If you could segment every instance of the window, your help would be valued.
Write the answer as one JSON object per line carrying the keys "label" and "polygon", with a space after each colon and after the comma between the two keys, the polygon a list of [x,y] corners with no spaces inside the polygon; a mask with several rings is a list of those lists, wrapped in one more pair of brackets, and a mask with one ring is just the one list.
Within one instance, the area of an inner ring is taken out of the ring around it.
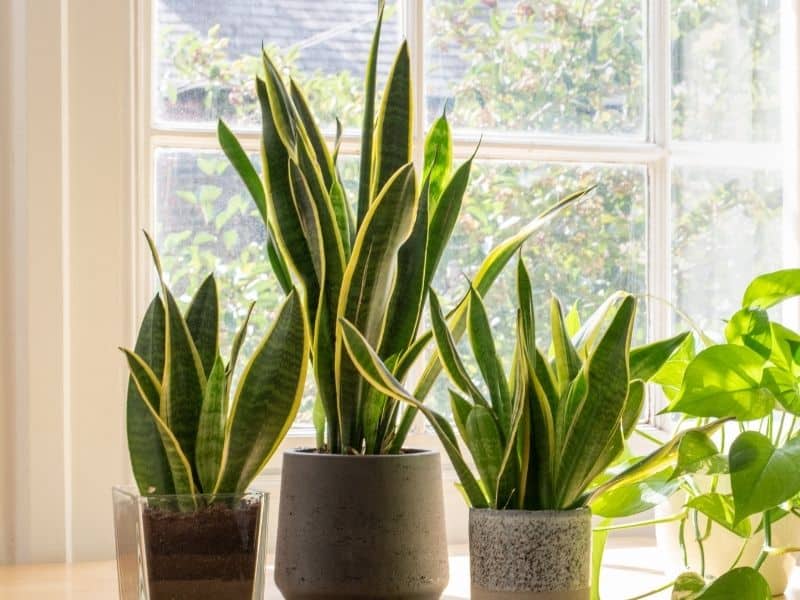
{"label": "window", "polygon": [[[779,74],[790,71],[794,46],[780,26],[789,2],[777,0],[551,0],[396,0],[389,3],[378,73],[384,77],[400,39],[409,38],[416,73],[417,139],[442,111],[447,111],[456,137],[456,159],[465,160],[483,137],[462,217],[435,284],[448,302],[464,291],[464,281],[493,244],[510,235],[545,206],[569,191],[594,183],[599,189],[590,199],[559,217],[524,247],[540,300],[552,290],[587,313],[616,288],[642,295],[636,336],[642,341],[686,326],[672,304],[715,333],[750,276],[796,259],[790,252],[800,224],[785,219],[796,212],[795,189],[785,184],[786,141],[781,138],[783,118],[797,109]],[[335,117],[345,124],[345,179],[356,179],[363,69],[374,21],[376,0],[153,0],[144,4],[143,46],[148,54],[141,70],[141,175],[149,191],[143,222],[154,229],[170,282],[180,294],[197,286],[202,273],[215,269],[221,282],[226,332],[231,333],[248,301],[259,301],[253,329],[261,333],[281,294],[263,255],[264,229],[242,185],[218,149],[213,126],[218,115],[237,128],[257,163],[258,119],[252,83],[262,42],[283,68],[303,82],[316,113],[332,134]],[[492,290],[490,304],[498,331],[511,330],[513,269]],[[301,411],[299,426],[310,424],[310,393]]]}

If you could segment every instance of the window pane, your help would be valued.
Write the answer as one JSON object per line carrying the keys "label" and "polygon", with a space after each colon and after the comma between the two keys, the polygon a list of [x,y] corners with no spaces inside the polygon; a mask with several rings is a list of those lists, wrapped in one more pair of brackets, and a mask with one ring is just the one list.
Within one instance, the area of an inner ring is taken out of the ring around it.
{"label": "window pane", "polygon": [[644,135],[645,95],[645,17],[642,0],[560,0],[544,2],[509,0],[427,0],[426,105],[428,122],[440,115],[446,103],[455,126],[470,129],[520,132],[529,131],[563,134],[620,134],[640,137]]}
{"label": "window pane", "polygon": [[672,56],[673,72],[673,134],[676,138],[690,140],[779,142],[780,112],[780,0],[712,0],[704,2],[680,0],[672,2],[673,22]]}
{"label": "window pane", "polygon": [[[724,326],[722,320],[738,309],[745,287],[752,277],[762,272],[781,268],[782,261],[781,230],[781,175],[778,171],[718,169],[691,167],[673,169],[672,263],[673,302],[711,333],[721,333]],[[676,317],[676,327],[686,328],[686,324]]]}
{"label": "window pane", "polygon": [[[221,352],[227,358],[232,337],[242,322],[250,302],[256,302],[242,356],[248,359],[267,331],[284,296],[266,260],[264,226],[252,200],[222,153],[166,149],[155,152],[155,233],[167,281],[181,304],[185,307],[204,278],[213,270],[219,285],[221,313]],[[357,185],[357,161],[352,157],[340,159],[340,166],[348,193],[352,196]],[[310,425],[314,391],[309,384],[298,417],[297,425]]]}
{"label": "window pane", "polygon": [[[541,341],[549,340],[549,314],[547,310],[551,291],[558,295],[567,310],[575,302],[584,319],[609,295],[618,289],[642,294],[646,288],[646,240],[645,207],[646,173],[644,167],[521,163],[478,161],[473,168],[473,174],[460,220],[440,266],[434,286],[446,307],[453,307],[466,289],[465,277],[471,277],[492,247],[512,235],[558,199],[582,187],[597,183],[598,189],[584,201],[565,210],[525,244],[523,255],[532,277]],[[511,365],[516,309],[516,261],[514,257],[485,299],[499,351],[507,370]],[[443,410],[448,402],[444,381],[440,379],[439,386],[429,400]],[[640,301],[636,337],[642,343],[645,335],[645,305]],[[462,343],[463,352],[468,355],[467,345]],[[470,361],[471,367],[477,375],[474,361]]]}
{"label": "window pane", "polygon": [[[254,75],[260,67],[260,51],[262,43],[279,66],[300,82],[320,120],[327,127],[333,127],[336,116],[348,127],[359,127],[363,92],[363,78],[376,15],[376,2],[372,0],[228,0],[159,0],[156,4],[156,26],[153,38],[156,67],[154,78],[154,115],[157,120],[211,125],[220,116],[239,126],[257,126],[259,122],[254,89]],[[384,27],[382,51],[379,62],[379,73],[384,80],[401,37],[395,2],[390,2]]]}

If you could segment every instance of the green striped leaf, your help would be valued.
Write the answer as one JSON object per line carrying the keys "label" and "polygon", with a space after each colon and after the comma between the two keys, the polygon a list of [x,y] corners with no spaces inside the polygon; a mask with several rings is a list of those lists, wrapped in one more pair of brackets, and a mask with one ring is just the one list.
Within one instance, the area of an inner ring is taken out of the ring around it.
{"label": "green striped leaf", "polygon": [[312,147],[316,165],[318,165],[326,190],[330,188],[334,181],[334,171],[333,162],[326,143],[318,127],[310,107],[302,91],[292,78],[290,84],[290,96],[307,139]]}
{"label": "green striped leaf", "polygon": [[[175,492],[170,467],[158,428],[150,413],[151,411],[131,375],[129,379],[126,408],[126,422],[128,447],[134,476],[141,494],[171,494]],[[163,372],[165,341],[165,317],[163,305],[160,297],[156,295],[148,307],[139,330],[134,351],[152,370],[157,381],[161,379]],[[155,394],[150,400],[152,409],[158,414],[160,407],[160,394]]]}
{"label": "green striped leaf", "polygon": [[332,158],[335,167],[336,166],[343,139],[343,127],[341,122],[338,116],[335,120],[336,126],[336,131],[334,144],[334,148]]}
{"label": "green striped leaf", "polygon": [[276,236],[271,225],[267,222],[266,231],[266,236],[267,258],[283,292],[287,295],[293,287],[291,275],[286,260],[279,250],[275,242]]}
{"label": "green striped leaf", "polygon": [[218,122],[217,132],[218,140],[221,148],[241,179],[251,196],[264,222],[267,223],[267,212],[266,201],[263,183],[246,153],[236,137],[221,118]]}
{"label": "green striped leaf", "polygon": [[[392,407],[397,401],[370,386],[366,398],[363,414],[363,427],[365,442],[365,454],[379,454],[381,450],[387,432],[385,430],[387,415],[392,411]],[[391,372],[397,362],[396,357],[391,357],[384,363]]]}
{"label": "green striped leaf", "polygon": [[[504,503],[508,500],[509,490],[499,484],[499,476],[503,458],[504,446],[499,427],[492,414],[488,409],[478,404],[471,409],[466,422],[466,431],[467,435],[464,439],[469,448],[487,495],[492,499],[491,508],[505,508],[505,503],[498,506],[498,502],[502,499]],[[500,494],[495,494],[497,487],[501,488]]]}
{"label": "green striped leaf", "polygon": [[273,118],[275,129],[285,148],[292,154],[295,147],[296,137],[296,128],[293,117],[293,107],[286,89],[279,72],[268,55],[262,51],[262,60],[265,77],[264,81],[268,96],[269,108]]}
{"label": "green striped leaf", "polygon": [[245,368],[235,395],[228,423],[219,478],[213,493],[235,493],[243,491],[266,465],[293,422],[301,399],[308,360],[308,335],[300,301],[296,292],[291,292],[282,306],[270,332],[266,335]]}
{"label": "green striped leaf", "polygon": [[642,380],[631,380],[621,420],[622,434],[626,440],[633,432],[640,419],[642,410],[644,405],[645,391],[645,386]]}
{"label": "green striped leaf", "polygon": [[337,225],[339,230],[346,261],[350,257],[355,235],[355,228],[354,217],[343,186],[340,174],[336,168],[334,181],[329,191],[329,197],[335,213]]}
{"label": "green striped leaf", "polygon": [[218,325],[219,313],[219,306],[217,286],[216,281],[212,272],[203,282],[192,299],[186,314],[186,323],[199,355],[205,376],[208,377],[213,366],[216,357],[219,353]]}
{"label": "green striped leaf", "polygon": [[617,291],[609,296],[593,313],[572,337],[573,344],[581,358],[585,360],[591,353],[598,339],[604,331],[614,310],[626,295],[625,292]]}
{"label": "green striped leaf", "polygon": [[528,481],[528,496],[526,500],[526,508],[531,502],[537,508],[550,507],[554,506],[554,494],[553,483],[557,465],[555,418],[551,409],[551,402],[544,390],[535,370],[528,360],[528,397],[532,435],[532,445]]}
{"label": "green striped leaf", "polygon": [[292,288],[290,275],[284,259],[280,254],[274,243],[275,235],[269,222],[267,204],[263,183],[246,153],[236,137],[223,121],[218,120],[218,138],[221,148],[241,178],[252,198],[267,229],[267,255],[273,270],[284,292],[287,293]]}
{"label": "green striped leaf", "polygon": [[356,230],[360,229],[371,203],[373,162],[373,138],[374,132],[376,88],[377,62],[384,11],[384,0],[380,0],[377,21],[367,62],[365,84],[365,102],[361,132],[361,142],[359,188],[358,193]]}
{"label": "green striped leaf", "polygon": [[304,237],[299,217],[294,205],[289,178],[289,153],[278,132],[273,116],[266,84],[258,78],[256,84],[262,115],[262,158],[269,222],[271,226],[268,230],[277,247],[277,255],[284,258],[288,267],[296,273],[302,284],[310,304],[315,307],[319,292],[319,282],[316,276],[307,239]]}
{"label": "green striped leaf", "polygon": [[389,396],[408,402],[423,412],[439,438],[461,482],[465,496],[473,508],[488,508],[489,504],[485,495],[469,469],[458,446],[454,432],[445,418],[416,400],[394,377],[355,326],[343,319],[339,321],[346,350],[364,378],[376,389]]}
{"label": "green striped leaf", "polygon": [[161,284],[161,294],[164,299],[165,317],[165,345],[164,372],[161,384],[161,397],[160,416],[175,437],[190,464],[194,466],[196,434],[206,380],[201,360],[185,320],[172,294],[164,280],[159,257],[155,244],[151,237],[145,234]]}
{"label": "green striped leaf", "polygon": [[[413,164],[408,164],[394,175],[371,206],[358,233],[351,258],[344,275],[337,314],[354,324],[364,335],[370,344],[380,345],[393,281],[396,274],[396,261],[398,250],[411,233],[417,208]],[[344,350],[341,340],[337,340],[335,352],[335,369],[338,376],[337,383],[340,421],[342,430],[342,444],[360,445],[359,417],[365,391],[358,373]]]}
{"label": "green striped leaf", "polygon": [[452,167],[453,155],[451,130],[444,112],[433,124],[427,134],[424,147],[424,172],[430,176],[430,189],[431,205],[434,210],[449,178]]}
{"label": "green striped leaf", "polygon": [[337,399],[337,383],[335,365],[335,328],[335,321],[330,312],[330,304],[325,297],[327,292],[323,289],[320,301],[320,308],[317,312],[312,341],[312,364],[319,397],[326,416],[327,429],[328,451],[332,453],[341,452],[341,434],[339,420],[339,409]]}
{"label": "green striped leaf", "polygon": [[[544,211],[519,232],[494,248],[485,258],[473,280],[473,285],[483,296],[487,293],[508,262],[530,236],[550,221],[558,212],[581,199],[593,190],[593,186],[567,196]],[[416,397],[423,400],[432,388],[442,369],[440,358],[437,352],[428,362],[414,390]],[[466,325],[466,297],[448,316],[449,327],[457,340],[463,335]],[[416,416],[416,407],[407,407],[401,419],[392,449],[401,448]]]}
{"label": "green striped leaf", "polygon": [[208,378],[197,432],[196,453],[196,468],[199,478],[202,491],[206,493],[211,493],[218,478],[224,442],[226,415],[224,411],[225,407],[226,386],[225,367],[222,359],[218,356],[215,361]]}
{"label": "green striped leaf", "polygon": [[[256,302],[252,302],[249,306],[243,322],[239,329],[236,333],[232,341],[230,359],[225,369],[226,375],[226,387],[229,392],[232,385],[232,380],[236,367],[241,349],[247,334],[247,330],[252,313]],[[226,397],[225,414],[227,414],[228,410],[227,398]]]}
{"label": "green striped leaf", "polygon": [[559,393],[564,395],[570,382],[572,382],[582,367],[582,363],[571,341],[564,318],[561,304],[556,296],[552,296],[550,307],[550,317],[555,369],[560,388]]}
{"label": "green striped leaf", "polygon": [[[512,492],[516,499],[515,508],[524,509],[527,492],[527,484],[530,465],[531,438],[530,423],[530,410],[527,386],[530,360],[527,354],[522,311],[518,308],[516,326],[516,342],[513,372],[512,415],[495,495],[498,499],[498,505],[505,505],[502,500],[503,496],[501,485],[509,476],[516,485]],[[509,496],[506,503],[513,499]]]}
{"label": "green striped leaf", "polygon": [[388,77],[375,127],[373,178],[371,182],[371,196],[376,197],[396,172],[412,161],[412,127],[413,119],[410,59],[408,45],[405,40],[399,49]]}
{"label": "green striped leaf", "polygon": [[492,405],[502,432],[502,443],[504,444],[510,428],[511,412],[511,396],[505,376],[505,372],[496,349],[486,310],[481,295],[471,286],[468,307],[467,327],[470,343],[480,371],[489,391]]}
{"label": "green striped leaf", "polygon": [[588,505],[608,491],[625,486],[631,485],[644,480],[674,464],[678,456],[679,445],[685,436],[692,432],[700,432],[710,436],[717,431],[728,421],[733,420],[728,418],[714,421],[705,425],[685,430],[643,458],[581,497],[580,504]]}
{"label": "green striped leaf", "polygon": [[[297,213],[302,232],[308,246],[316,280],[320,282],[325,281],[327,265],[323,236],[319,215],[306,180],[297,164],[291,158],[289,164],[290,180],[290,188],[295,209]],[[316,307],[317,300],[310,300],[310,306]]]}
{"label": "green striped leaf", "polygon": [[[141,399],[159,433],[164,451],[169,465],[175,494],[194,494],[196,490],[193,477],[192,467],[178,440],[156,411],[153,404],[163,393],[154,373],[139,356],[128,350],[121,348],[126,357],[130,371],[132,380],[138,392],[138,398]],[[155,493],[148,490],[148,494]]]}
{"label": "green striped leaf", "polygon": [[474,405],[463,396],[450,388],[449,392],[451,411],[454,422],[462,438],[466,440],[467,436],[466,423],[469,415]]}
{"label": "green striped leaf", "polygon": [[290,162],[290,179],[294,186],[306,188],[315,208],[324,251],[325,273],[324,282],[327,289],[328,306],[336,307],[345,266],[345,254],[336,214],[329,195],[323,183],[321,174],[313,158],[309,153],[305,142],[299,144],[298,151],[298,157],[299,161],[297,166]]}
{"label": "green striped leaf", "polygon": [[517,299],[521,316],[521,330],[518,331],[518,337],[524,342],[525,346],[524,351],[533,365],[537,359],[536,336],[535,313],[532,287],[530,277],[524,262],[520,256],[517,267],[517,278],[516,282],[517,294]]}
{"label": "green striped leaf", "polygon": [[473,158],[471,158],[460,166],[447,184],[439,198],[436,202],[431,204],[428,243],[425,260],[425,283],[426,287],[430,286],[436,273],[438,266],[458,220],[469,179]]}
{"label": "green striped leaf", "polygon": [[474,403],[489,408],[489,404],[479,389],[472,381],[458,353],[457,348],[441,309],[439,301],[434,292],[430,290],[429,295],[430,313],[433,333],[436,341],[439,356],[445,371],[454,385],[471,397]]}
{"label": "green striped leaf", "polygon": [[416,335],[424,305],[426,285],[425,279],[426,263],[425,253],[428,242],[428,207],[429,179],[425,178],[419,197],[415,223],[410,236],[400,248],[397,258],[397,274],[387,312],[387,321],[379,355],[386,357],[401,353],[409,346]]}
{"label": "green striped leaf", "polygon": [[629,369],[628,358],[636,308],[636,300],[631,296],[627,296],[620,305],[611,323],[584,367],[586,377],[587,391],[582,401],[573,413],[568,414],[565,422],[570,424],[565,437],[558,475],[558,501],[560,507],[570,507],[582,492],[581,485],[587,482],[588,476],[597,466],[598,460],[618,430],[628,393],[629,379]]}

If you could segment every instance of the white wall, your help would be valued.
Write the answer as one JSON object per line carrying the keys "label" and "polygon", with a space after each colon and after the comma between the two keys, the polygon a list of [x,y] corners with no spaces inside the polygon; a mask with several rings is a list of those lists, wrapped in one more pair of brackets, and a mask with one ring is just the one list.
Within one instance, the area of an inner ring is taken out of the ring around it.
{"label": "white wall", "polygon": [[0,6],[0,282],[4,283],[0,287],[0,552],[0,564],[9,562],[11,554],[11,512],[10,491],[12,486],[8,485],[12,478],[11,463],[11,394],[11,369],[9,363],[11,354],[10,325],[10,288],[7,284],[10,280],[11,251],[10,236],[11,209],[9,173],[10,169],[10,92],[9,87],[11,62],[8,26],[11,15],[10,3],[4,1]]}
{"label": "white wall", "polygon": [[13,0],[0,2],[0,37],[11,49],[0,51],[2,57],[11,59],[10,94],[3,89],[0,115],[14,124],[5,152],[13,147],[13,157],[0,162],[10,173],[0,178],[11,201],[3,203],[3,226],[11,235],[2,235],[3,252],[2,321],[12,331],[0,331],[3,347],[2,382],[3,401],[0,425],[0,527],[0,561],[37,562],[107,558],[113,556],[110,486],[128,480],[128,469],[124,451],[123,400],[125,373],[116,346],[129,342],[132,306],[129,216],[132,204],[132,1],[94,2],[87,0]]}

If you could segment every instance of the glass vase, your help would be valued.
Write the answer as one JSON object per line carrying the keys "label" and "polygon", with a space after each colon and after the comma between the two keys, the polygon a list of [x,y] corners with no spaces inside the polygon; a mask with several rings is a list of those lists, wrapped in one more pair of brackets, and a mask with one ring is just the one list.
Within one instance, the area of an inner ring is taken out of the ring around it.
{"label": "glass vase", "polygon": [[266,563],[268,494],[259,492],[236,494],[161,495],[143,496],[134,488],[116,487],[112,491],[114,514],[117,562],[120,600],[263,600],[266,584]]}

